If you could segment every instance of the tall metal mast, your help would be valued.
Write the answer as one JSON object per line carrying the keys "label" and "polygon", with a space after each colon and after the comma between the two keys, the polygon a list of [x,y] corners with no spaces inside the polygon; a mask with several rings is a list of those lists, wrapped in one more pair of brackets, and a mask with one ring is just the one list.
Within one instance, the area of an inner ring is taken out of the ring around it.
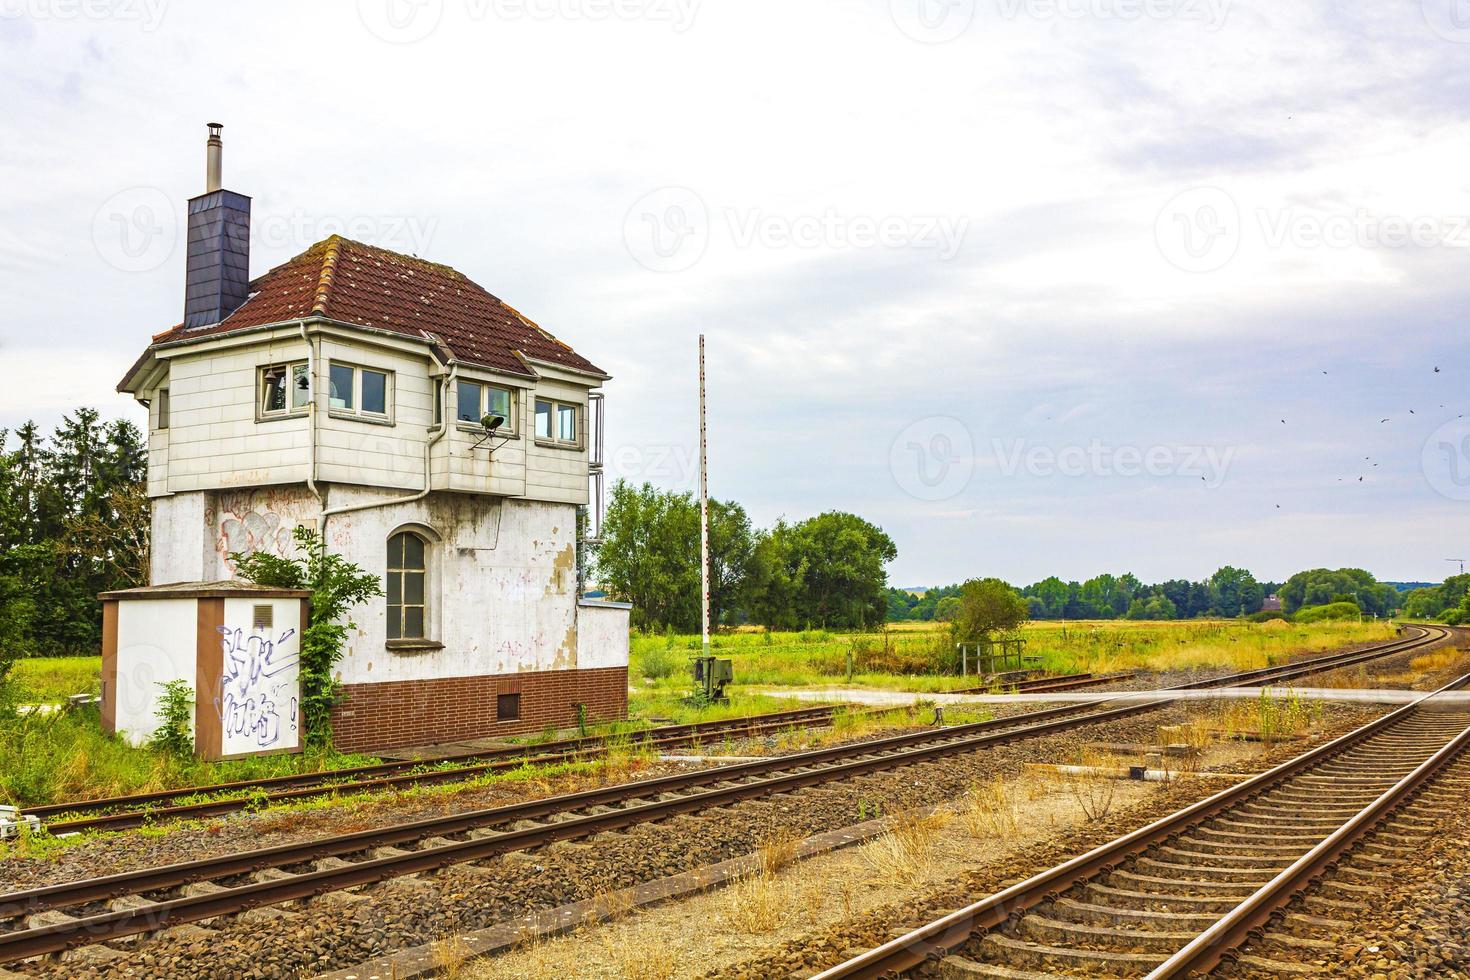
{"label": "tall metal mast", "polygon": [[711,654],[710,625],[710,581],[707,442],[706,420],[705,349],[705,339],[703,333],[699,337],[699,429],[700,451],[700,518],[701,576],[702,655],[708,658]]}

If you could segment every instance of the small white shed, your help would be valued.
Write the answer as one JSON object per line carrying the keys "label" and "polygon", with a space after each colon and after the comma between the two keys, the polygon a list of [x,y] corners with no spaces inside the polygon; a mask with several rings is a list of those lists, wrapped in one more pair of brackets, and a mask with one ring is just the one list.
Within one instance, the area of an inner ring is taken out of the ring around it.
{"label": "small white shed", "polygon": [[165,682],[185,680],[195,692],[194,733],[196,754],[210,760],[301,749],[298,666],[301,637],[308,615],[310,592],[261,586],[235,581],[171,584],[103,593],[102,719],[104,730],[119,733],[136,745],[145,741],[161,723],[157,713]]}

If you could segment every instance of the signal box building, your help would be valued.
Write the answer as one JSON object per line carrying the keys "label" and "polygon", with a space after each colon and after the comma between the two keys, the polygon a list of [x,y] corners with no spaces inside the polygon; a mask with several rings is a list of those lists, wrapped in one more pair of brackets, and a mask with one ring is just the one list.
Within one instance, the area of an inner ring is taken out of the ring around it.
{"label": "signal box building", "polygon": [[[329,549],[381,577],[386,595],[356,608],[340,675],[345,695],[333,714],[336,745],[349,751],[509,734],[624,715],[627,695],[628,606],[583,599],[579,571],[589,508],[599,496],[603,369],[453,268],[333,236],[252,281],[248,278],[250,199],[221,188],[219,127],[211,125],[207,192],[189,201],[185,320],[157,336],[119,384],[149,411],[149,489],[153,514],[152,584],[215,583],[235,579],[232,551],[297,555],[291,534],[297,526],[321,530]],[[199,690],[201,713],[218,693]],[[275,730],[262,718],[250,730]],[[272,700],[273,711],[295,712]]]}

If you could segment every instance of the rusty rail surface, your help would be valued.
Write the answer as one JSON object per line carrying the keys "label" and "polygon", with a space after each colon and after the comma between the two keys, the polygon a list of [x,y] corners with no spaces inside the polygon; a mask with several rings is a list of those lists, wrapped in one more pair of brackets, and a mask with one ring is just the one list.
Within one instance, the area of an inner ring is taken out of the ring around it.
{"label": "rusty rail surface", "polygon": [[[952,953],[980,934],[1004,925],[1008,920],[1152,847],[1356,745],[1408,717],[1435,696],[1470,685],[1468,674],[1347,734],[1159,820],[927,924],[816,975],[813,980],[892,977]],[[1179,977],[1209,969],[1278,910],[1383,817],[1422,788],[1442,766],[1470,744],[1468,728],[1289,867],[1148,975],[1152,978]],[[1425,644],[1449,637],[1453,632],[1441,627],[1417,627],[1425,631],[1416,638]]]}

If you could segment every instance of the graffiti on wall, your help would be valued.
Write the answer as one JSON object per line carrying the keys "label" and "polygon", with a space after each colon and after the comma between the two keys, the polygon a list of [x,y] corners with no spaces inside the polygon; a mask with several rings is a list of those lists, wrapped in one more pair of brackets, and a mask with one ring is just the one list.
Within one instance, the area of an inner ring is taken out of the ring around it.
{"label": "graffiti on wall", "polygon": [[299,492],[277,489],[251,491],[222,492],[217,495],[214,513],[205,516],[215,529],[215,549],[223,568],[233,575],[234,567],[228,556],[235,552],[247,554],[259,551],[284,557],[296,554],[292,533],[297,525],[315,525],[314,514]]}
{"label": "graffiti on wall", "polygon": [[273,640],[266,632],[251,632],[227,625],[218,628],[222,638],[223,658],[219,695],[214,699],[222,727],[222,753],[228,755],[279,748],[296,748],[297,742],[299,640],[295,629],[287,629]]}

